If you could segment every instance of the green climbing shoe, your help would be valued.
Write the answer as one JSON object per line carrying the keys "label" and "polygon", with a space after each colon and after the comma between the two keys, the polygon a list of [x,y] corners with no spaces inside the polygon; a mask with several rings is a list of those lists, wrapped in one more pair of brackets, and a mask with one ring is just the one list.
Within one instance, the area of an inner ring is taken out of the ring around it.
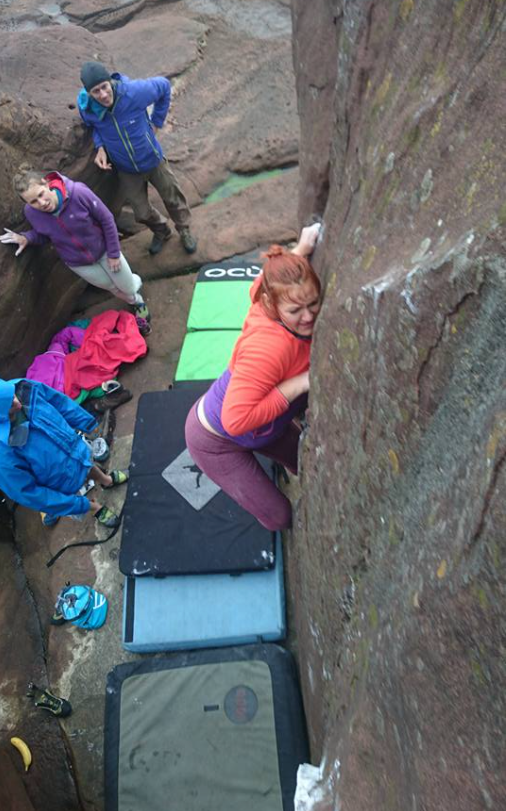
{"label": "green climbing shoe", "polygon": [[118,515],[111,510],[107,506],[102,506],[100,510],[94,516],[98,523],[103,526],[110,529],[115,529],[120,526],[121,521]]}
{"label": "green climbing shoe", "polygon": [[116,486],[121,485],[127,482],[129,478],[129,470],[121,470],[115,469],[110,471],[108,475],[110,475],[112,479],[112,485],[102,485],[102,489],[111,489]]}

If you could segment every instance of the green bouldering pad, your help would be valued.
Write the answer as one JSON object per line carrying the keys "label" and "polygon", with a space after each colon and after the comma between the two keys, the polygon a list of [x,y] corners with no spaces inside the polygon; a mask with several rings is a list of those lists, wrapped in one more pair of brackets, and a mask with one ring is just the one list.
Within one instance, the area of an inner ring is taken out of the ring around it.
{"label": "green bouldering pad", "polygon": [[[148,796],[151,809],[218,811],[235,808],[244,811],[258,811],[260,801],[265,811],[283,811],[278,769],[271,683],[269,668],[265,661],[210,664],[130,677],[123,687],[120,723],[118,800],[120,808],[147,808]],[[159,717],[164,717],[170,722],[160,726]]]}
{"label": "green bouldering pad", "polygon": [[177,654],[169,658],[150,658],[117,666],[108,676],[106,693],[105,736],[105,811],[254,811],[292,811],[298,765],[307,761],[308,753],[303,714],[293,661],[288,652],[274,645],[254,645]]}
{"label": "green bouldering pad", "polygon": [[187,327],[188,331],[215,329],[241,329],[251,303],[249,295],[251,283],[244,283],[239,284],[233,281],[225,281],[218,284],[200,283],[196,284],[189,313]]}
{"label": "green bouldering pad", "polygon": [[202,267],[198,276],[190,309],[187,326],[187,331],[215,329],[241,329],[250,305],[250,289],[253,282],[261,273],[261,267],[257,259],[252,258],[252,254],[231,259],[216,265],[210,264]]}
{"label": "green bouldering pad", "polygon": [[240,334],[240,330],[208,330],[204,331],[189,332],[184,340],[175,376],[175,381],[183,381],[214,380],[222,374],[228,366],[235,343]]}

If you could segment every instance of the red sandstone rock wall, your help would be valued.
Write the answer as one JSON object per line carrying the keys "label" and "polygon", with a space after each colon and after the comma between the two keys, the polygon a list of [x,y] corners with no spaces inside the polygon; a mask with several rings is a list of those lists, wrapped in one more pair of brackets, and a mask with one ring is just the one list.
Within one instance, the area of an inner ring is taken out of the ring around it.
{"label": "red sandstone rock wall", "polygon": [[[12,176],[23,161],[43,170],[58,169],[84,181],[92,182],[107,200],[114,191],[113,184],[106,182],[89,163],[90,143],[74,109],[79,66],[92,52],[101,57],[100,41],[87,31],[76,26],[52,26],[26,31],[4,29],[0,24],[0,183],[2,191],[0,199],[0,232],[5,227],[21,230],[27,225],[23,220],[23,204],[12,191]],[[29,249],[16,259],[13,247],[0,245],[0,317],[2,321],[2,338],[0,350],[0,366],[3,377],[17,376],[23,373],[35,355],[46,348],[52,335],[64,326],[72,312],[77,295],[85,287],[84,283],[66,269],[51,248],[40,250]],[[53,57],[56,49],[61,57],[57,60]]]}
{"label": "red sandstone rock wall", "polygon": [[314,261],[326,287],[313,350],[309,430],[303,445],[302,493],[289,568],[296,584],[300,663],[315,763],[323,759],[324,808],[345,811],[474,811],[506,807],[505,711],[506,459],[506,362],[505,47],[506,7],[495,0],[399,0],[343,2],[293,0],[294,52],[301,120],[301,219],[314,212],[324,214],[325,236]]}

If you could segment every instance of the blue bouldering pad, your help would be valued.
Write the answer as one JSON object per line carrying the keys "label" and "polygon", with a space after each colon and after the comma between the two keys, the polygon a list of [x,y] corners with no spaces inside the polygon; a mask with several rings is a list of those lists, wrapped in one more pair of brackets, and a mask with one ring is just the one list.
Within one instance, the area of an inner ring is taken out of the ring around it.
{"label": "blue bouldering pad", "polygon": [[125,578],[123,625],[123,646],[130,651],[140,653],[263,642],[283,640],[286,632],[282,552],[281,540],[278,536],[276,543],[276,564],[272,570],[233,575],[221,574],[178,576],[162,578],[147,577],[143,578],[129,577]]}

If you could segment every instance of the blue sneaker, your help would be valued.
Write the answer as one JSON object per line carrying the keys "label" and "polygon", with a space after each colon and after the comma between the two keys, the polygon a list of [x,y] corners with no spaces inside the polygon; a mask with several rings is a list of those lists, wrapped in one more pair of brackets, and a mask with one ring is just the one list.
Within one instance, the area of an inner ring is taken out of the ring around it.
{"label": "blue sneaker", "polygon": [[55,525],[59,520],[59,516],[53,516],[49,514],[41,512],[40,514],[41,516],[43,526],[47,527],[51,527]]}

